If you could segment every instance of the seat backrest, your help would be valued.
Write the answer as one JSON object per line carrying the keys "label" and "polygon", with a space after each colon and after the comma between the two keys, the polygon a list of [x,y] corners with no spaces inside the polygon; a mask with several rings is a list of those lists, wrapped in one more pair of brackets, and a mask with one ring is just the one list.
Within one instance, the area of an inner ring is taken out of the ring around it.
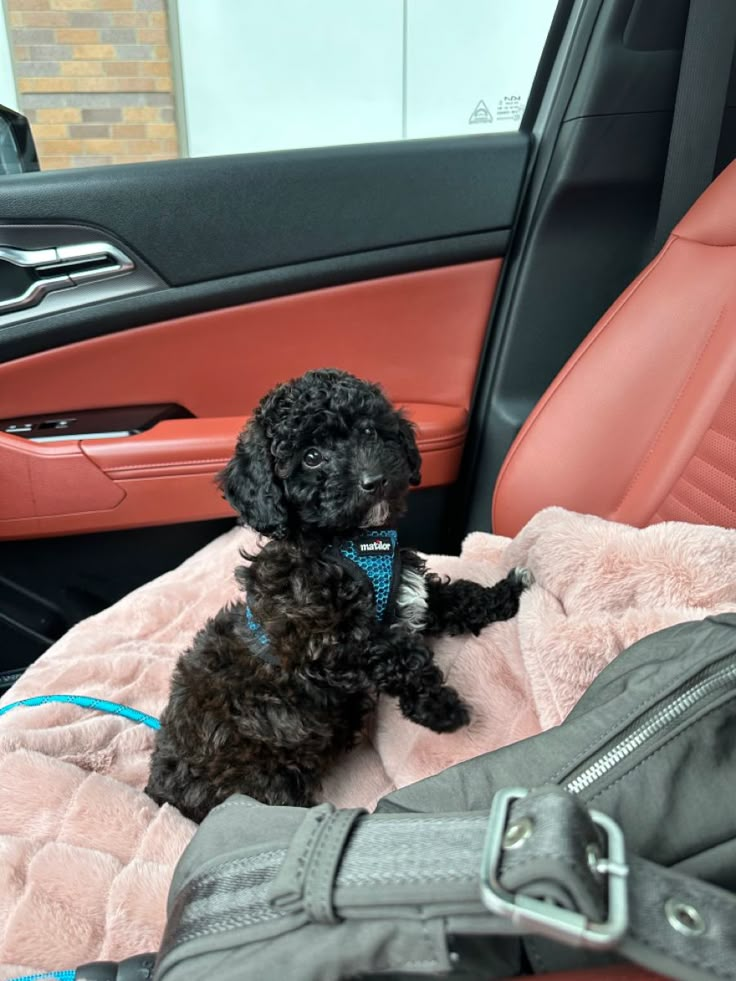
{"label": "seat backrest", "polygon": [[493,528],[498,534],[513,535],[538,511],[552,504],[641,527],[668,520],[736,527],[736,161],[714,181],[675,228],[661,252],[611,307],[549,387],[513,443],[498,479],[493,502]]}

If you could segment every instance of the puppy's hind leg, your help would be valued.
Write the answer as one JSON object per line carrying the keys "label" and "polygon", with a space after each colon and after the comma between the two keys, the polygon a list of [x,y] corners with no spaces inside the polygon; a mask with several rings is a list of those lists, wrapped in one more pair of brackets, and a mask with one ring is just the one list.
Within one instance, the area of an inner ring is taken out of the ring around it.
{"label": "puppy's hind leg", "polygon": [[321,781],[318,775],[289,766],[283,768],[278,774],[270,774],[261,785],[245,792],[266,804],[276,806],[286,806],[310,808],[316,805],[316,795],[319,790]]}

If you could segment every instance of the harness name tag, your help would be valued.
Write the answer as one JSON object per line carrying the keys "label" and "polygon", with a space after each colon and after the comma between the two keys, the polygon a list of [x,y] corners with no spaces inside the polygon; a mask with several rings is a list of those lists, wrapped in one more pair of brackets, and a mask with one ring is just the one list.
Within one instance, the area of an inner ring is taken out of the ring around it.
{"label": "harness name tag", "polygon": [[355,540],[355,544],[359,555],[364,556],[390,554],[394,548],[394,542],[388,537],[370,537],[366,536]]}

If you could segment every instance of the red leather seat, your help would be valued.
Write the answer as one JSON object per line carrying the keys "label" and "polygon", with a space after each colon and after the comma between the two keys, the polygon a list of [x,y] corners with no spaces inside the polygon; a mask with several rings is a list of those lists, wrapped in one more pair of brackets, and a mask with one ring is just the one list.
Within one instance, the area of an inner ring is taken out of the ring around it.
{"label": "red leather seat", "polygon": [[498,479],[493,506],[493,531],[512,537],[541,508],[556,505],[641,527],[669,519],[736,527],[736,161],[718,177],[675,228],[661,252],[611,307],[552,383],[513,443]]}

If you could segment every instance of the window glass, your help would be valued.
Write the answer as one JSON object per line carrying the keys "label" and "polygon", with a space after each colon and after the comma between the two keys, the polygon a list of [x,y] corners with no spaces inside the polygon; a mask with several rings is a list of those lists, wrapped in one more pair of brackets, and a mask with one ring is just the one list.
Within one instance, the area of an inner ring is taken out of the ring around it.
{"label": "window glass", "polygon": [[518,128],[557,0],[232,0],[4,0],[5,22],[0,24],[0,101],[30,118],[43,170],[208,155],[509,131]]}

